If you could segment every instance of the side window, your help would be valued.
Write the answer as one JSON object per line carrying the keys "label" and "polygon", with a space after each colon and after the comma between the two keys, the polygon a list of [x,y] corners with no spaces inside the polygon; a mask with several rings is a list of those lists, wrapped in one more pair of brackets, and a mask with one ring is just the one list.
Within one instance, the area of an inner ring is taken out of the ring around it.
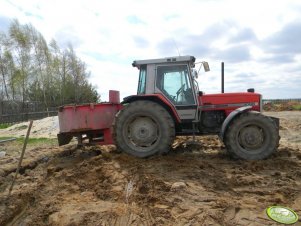
{"label": "side window", "polygon": [[195,104],[193,93],[190,82],[188,74],[188,69],[187,65],[173,65],[171,66],[158,66],[157,69],[156,85],[167,98],[176,105],[190,105]]}
{"label": "side window", "polygon": [[146,88],[146,65],[144,65],[140,67],[140,71],[139,75],[138,86],[137,94],[145,94]]}

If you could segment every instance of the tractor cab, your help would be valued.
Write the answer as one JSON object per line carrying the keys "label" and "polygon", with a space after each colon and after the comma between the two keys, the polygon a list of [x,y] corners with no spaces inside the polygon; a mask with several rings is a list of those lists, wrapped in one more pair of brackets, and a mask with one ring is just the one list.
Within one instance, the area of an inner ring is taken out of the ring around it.
{"label": "tractor cab", "polygon": [[[138,85],[137,95],[147,95],[158,94],[167,100],[176,110],[181,120],[196,120],[197,106],[199,105],[198,90],[198,86],[195,79],[198,73],[195,69],[195,57],[191,56],[177,56],[179,57],[174,57],[158,59],[134,61],[132,65],[140,70]],[[207,72],[209,67],[207,62],[201,62]]]}

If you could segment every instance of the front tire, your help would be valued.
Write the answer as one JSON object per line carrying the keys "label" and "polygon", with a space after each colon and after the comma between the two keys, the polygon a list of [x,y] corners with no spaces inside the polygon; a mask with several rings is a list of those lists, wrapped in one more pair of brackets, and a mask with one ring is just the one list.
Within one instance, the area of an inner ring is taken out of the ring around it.
{"label": "front tire", "polygon": [[245,112],[240,115],[236,118],[233,121],[226,130],[225,143],[228,152],[235,158],[243,159],[248,160],[255,160],[266,159],[276,151],[279,144],[279,136],[278,129],[276,125],[272,119],[257,112],[249,111],[251,112]]}
{"label": "front tire", "polygon": [[170,115],[163,107],[156,103],[151,101],[135,101],[125,106],[116,116],[113,130],[115,143],[118,149],[134,156],[143,158],[159,153],[164,153],[168,152],[175,136],[175,129],[174,122]]}

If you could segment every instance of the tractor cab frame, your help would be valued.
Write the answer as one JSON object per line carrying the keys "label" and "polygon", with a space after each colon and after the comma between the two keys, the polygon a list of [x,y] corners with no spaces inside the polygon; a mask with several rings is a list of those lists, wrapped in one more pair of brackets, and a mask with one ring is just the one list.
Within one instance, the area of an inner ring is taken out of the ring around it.
{"label": "tractor cab frame", "polygon": [[132,65],[140,70],[138,84],[137,95],[141,95],[160,94],[175,108],[180,120],[185,120],[192,121],[198,119],[198,108],[199,104],[198,93],[198,87],[195,82],[193,74],[195,71],[195,58],[192,56],[179,56],[176,57],[157,59],[134,61]]}

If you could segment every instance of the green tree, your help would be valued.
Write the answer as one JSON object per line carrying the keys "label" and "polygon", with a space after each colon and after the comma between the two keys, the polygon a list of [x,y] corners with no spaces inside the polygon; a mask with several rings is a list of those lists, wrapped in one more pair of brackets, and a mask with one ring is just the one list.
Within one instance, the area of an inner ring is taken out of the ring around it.
{"label": "green tree", "polygon": [[26,101],[27,90],[30,71],[31,49],[31,45],[29,35],[27,31],[24,26],[20,25],[19,21],[15,19],[10,26],[9,31],[10,44],[11,50],[13,53],[14,60],[18,73],[15,73],[15,81],[17,82],[17,86],[19,89],[21,100],[22,102]]}
{"label": "green tree", "polygon": [[99,96],[95,88],[88,81],[90,74],[87,69],[86,65],[76,54],[71,44],[65,49],[61,49],[54,39],[48,44],[42,34],[38,31],[30,24],[21,25],[17,19],[12,21],[7,34],[0,32],[0,80],[2,81],[1,94],[2,99],[12,100],[25,102],[26,101],[35,101],[42,102],[46,108],[52,106],[56,106],[65,104],[76,103],[96,102],[99,101]]}
{"label": "green tree", "polygon": [[[5,34],[0,34],[0,70],[3,87],[1,87],[3,93],[4,90],[7,101],[9,99],[8,88],[8,69],[7,60],[5,56],[7,55],[6,52],[4,43],[6,42],[4,40],[6,39]],[[2,99],[4,99],[4,95],[2,93],[1,98]]]}

